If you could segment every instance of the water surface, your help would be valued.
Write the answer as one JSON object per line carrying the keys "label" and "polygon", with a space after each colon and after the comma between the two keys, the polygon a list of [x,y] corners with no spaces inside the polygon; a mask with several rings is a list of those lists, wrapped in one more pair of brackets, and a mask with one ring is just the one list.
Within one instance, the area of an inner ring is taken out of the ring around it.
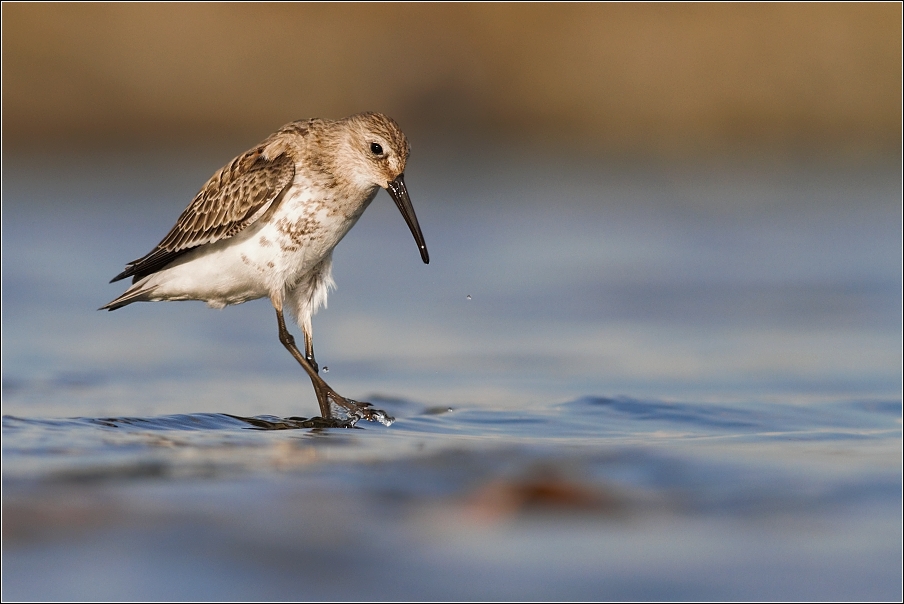
{"label": "water surface", "polygon": [[111,313],[95,311],[123,289],[106,281],[160,240],[199,186],[228,157],[165,155],[3,159],[3,593],[5,599],[216,599],[897,600],[901,598],[901,192],[898,166],[740,163],[715,166],[627,166],[584,158],[551,160],[503,152],[470,158],[426,151],[405,173],[432,258],[424,267],[401,216],[382,192],[334,254],[334,275],[340,287],[314,322],[318,360],[338,392],[383,407],[398,419],[391,427],[365,423],[348,430],[303,427],[317,406],[310,384],[277,340],[274,313],[265,300],[213,312],[200,303],[138,304]]}

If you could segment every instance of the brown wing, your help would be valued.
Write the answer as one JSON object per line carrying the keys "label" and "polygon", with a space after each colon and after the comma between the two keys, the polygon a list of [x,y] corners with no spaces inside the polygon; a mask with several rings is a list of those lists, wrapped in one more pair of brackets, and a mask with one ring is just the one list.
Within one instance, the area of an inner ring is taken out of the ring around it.
{"label": "brown wing", "polygon": [[131,276],[136,281],[163,268],[186,252],[199,246],[232,237],[257,220],[269,210],[273,204],[278,202],[293,180],[295,172],[294,161],[284,153],[269,161],[262,156],[263,145],[242,154],[213,175],[181,215],[173,228],[153,250],[145,256],[129,263],[124,271],[111,280],[114,282]]}

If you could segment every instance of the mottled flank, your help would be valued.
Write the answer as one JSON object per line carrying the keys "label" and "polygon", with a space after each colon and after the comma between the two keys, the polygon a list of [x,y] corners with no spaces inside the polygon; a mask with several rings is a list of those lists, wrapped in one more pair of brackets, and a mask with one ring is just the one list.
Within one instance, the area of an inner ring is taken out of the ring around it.
{"label": "mottled flank", "polygon": [[[211,177],[181,215],[172,229],[149,254],[132,262],[113,281],[133,277],[133,284],[125,293],[102,308],[113,310],[137,301],[201,300],[216,308],[268,296],[278,314],[281,341],[311,375],[325,417],[329,417],[332,402],[361,417],[373,418],[336,394],[319,378],[313,355],[311,316],[325,301],[333,282],[330,274],[332,250],[356,222],[381,187],[387,189],[408,224],[425,264],[428,260],[427,249],[402,177],[410,150],[407,139],[393,119],[378,113],[362,113],[338,121],[314,119],[289,123],[250,150],[235,158]],[[299,353],[283,322],[283,306],[287,306],[305,332],[305,355]]]}

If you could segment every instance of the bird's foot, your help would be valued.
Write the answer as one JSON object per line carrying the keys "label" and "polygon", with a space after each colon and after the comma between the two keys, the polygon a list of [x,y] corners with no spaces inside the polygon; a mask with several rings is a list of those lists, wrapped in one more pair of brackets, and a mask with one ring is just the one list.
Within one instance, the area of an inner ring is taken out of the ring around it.
{"label": "bird's foot", "polygon": [[246,417],[224,414],[230,417],[240,420],[259,430],[315,429],[336,428],[351,428],[354,424],[346,420],[332,417],[326,418],[317,416],[309,418],[296,416],[284,418],[278,418],[270,416],[260,417]]}
{"label": "bird's foot", "polygon": [[358,421],[362,419],[367,421],[378,422],[386,426],[390,426],[396,419],[384,411],[373,407],[371,403],[356,401],[339,395],[331,390],[327,392],[327,397],[333,409],[337,409],[341,414],[345,415],[352,426]]}
{"label": "bird's foot", "polygon": [[303,428],[313,428],[317,429],[334,428],[354,428],[355,421],[333,417],[323,418],[325,417],[316,416],[311,418],[297,417],[285,418],[289,421],[294,422],[294,427]]}

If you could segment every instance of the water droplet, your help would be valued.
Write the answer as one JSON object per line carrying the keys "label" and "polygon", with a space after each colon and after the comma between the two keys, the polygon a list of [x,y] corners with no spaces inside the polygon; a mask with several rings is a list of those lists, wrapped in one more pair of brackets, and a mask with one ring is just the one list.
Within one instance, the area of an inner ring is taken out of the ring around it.
{"label": "water droplet", "polygon": [[327,373],[329,372],[329,368],[328,366],[324,366],[323,369],[324,372]]}
{"label": "water droplet", "polygon": [[467,295],[466,298],[467,300],[471,300],[472,299],[471,295]]}
{"label": "water droplet", "polygon": [[394,417],[390,416],[381,410],[374,410],[371,421],[375,420],[387,427],[391,426],[395,419]]}

